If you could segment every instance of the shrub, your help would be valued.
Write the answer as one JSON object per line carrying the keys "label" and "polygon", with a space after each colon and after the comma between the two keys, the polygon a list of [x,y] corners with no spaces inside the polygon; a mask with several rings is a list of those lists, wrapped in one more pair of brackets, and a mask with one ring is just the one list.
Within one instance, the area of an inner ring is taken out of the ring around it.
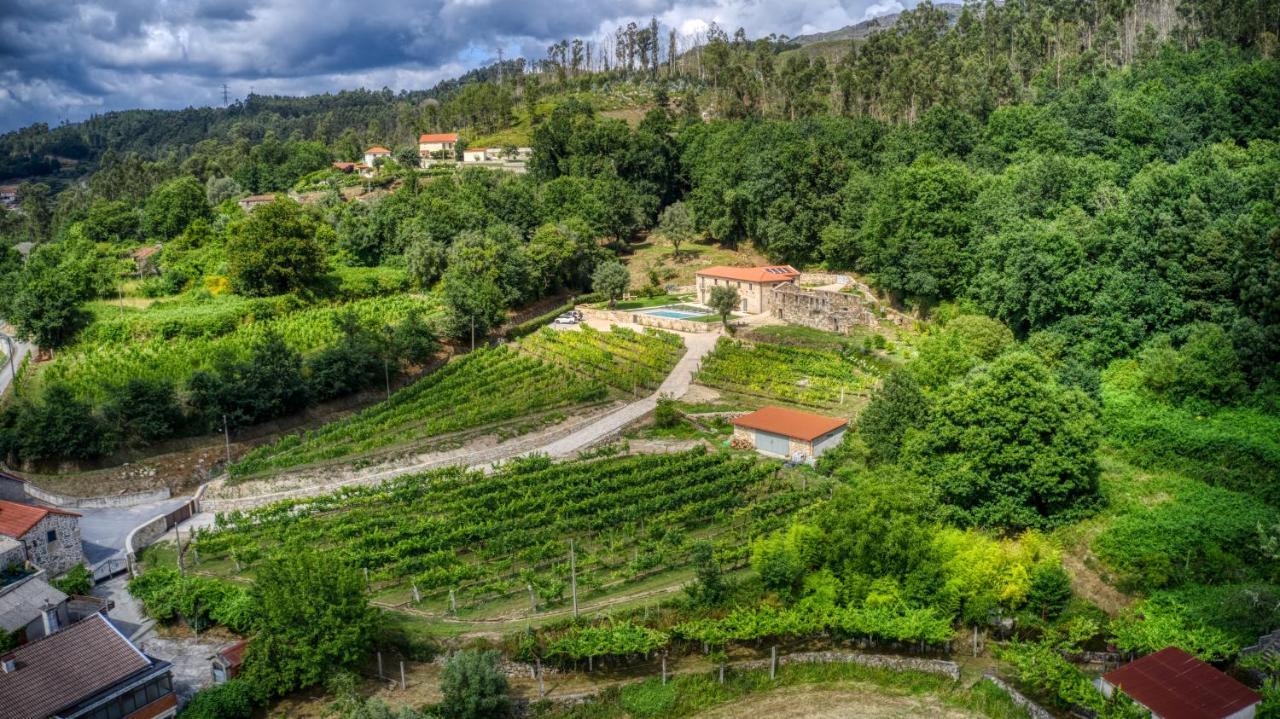
{"label": "shrub", "polygon": [[439,707],[441,715],[447,719],[489,719],[510,714],[511,705],[506,677],[499,670],[498,665],[500,654],[495,651],[464,650],[450,657],[444,668],[441,683],[442,701]]}
{"label": "shrub", "polygon": [[253,693],[249,683],[239,679],[233,679],[224,683],[211,686],[196,693],[180,714],[181,719],[251,719],[254,707]]}
{"label": "shrub", "polygon": [[678,689],[675,683],[664,684],[650,680],[639,684],[630,685],[622,689],[620,703],[629,714],[635,717],[660,717],[669,716],[676,706],[678,695]]}
{"label": "shrub", "polygon": [[70,595],[87,595],[92,587],[92,576],[88,569],[82,564],[77,564],[62,577],[54,580],[52,583],[58,590]]}

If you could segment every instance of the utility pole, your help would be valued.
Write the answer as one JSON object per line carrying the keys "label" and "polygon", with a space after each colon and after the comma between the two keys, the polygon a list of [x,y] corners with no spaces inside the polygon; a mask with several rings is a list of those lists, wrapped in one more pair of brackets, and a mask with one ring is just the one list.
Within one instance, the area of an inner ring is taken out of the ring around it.
{"label": "utility pole", "polygon": [[224,412],[222,416],[224,428],[224,436],[226,459],[227,466],[229,467],[231,463],[231,454],[229,438],[229,431],[227,417]]}
{"label": "utility pole", "polygon": [[575,619],[579,616],[576,580],[576,557],[573,540],[571,538],[569,542],[570,553],[571,575],[571,586],[573,613]]}
{"label": "utility pole", "polygon": [[225,106],[229,105],[228,96],[228,87],[226,83],[222,83],[222,93],[224,105]]}

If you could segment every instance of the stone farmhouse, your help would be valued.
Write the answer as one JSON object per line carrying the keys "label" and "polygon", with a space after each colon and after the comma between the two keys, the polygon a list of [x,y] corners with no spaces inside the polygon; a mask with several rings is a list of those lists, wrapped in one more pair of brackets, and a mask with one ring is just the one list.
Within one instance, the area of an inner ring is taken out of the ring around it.
{"label": "stone farmhouse", "polygon": [[781,284],[794,281],[800,276],[800,272],[789,265],[744,268],[740,267],[714,266],[695,272],[697,302],[708,305],[712,289],[718,286],[728,286],[737,289],[741,302],[739,310],[749,314],[760,314],[769,312],[772,307],[770,291]]}
{"label": "stone farmhouse", "polygon": [[[9,501],[0,500],[0,536],[21,543],[26,561],[53,576],[60,575],[75,566],[84,562],[80,531],[78,524],[79,514],[58,509],[41,507]],[[11,549],[3,554],[9,556]]]}
{"label": "stone farmhouse", "polygon": [[734,427],[732,445],[743,449],[752,448],[763,455],[811,464],[825,452],[838,446],[842,440],[847,429],[849,421],[775,406],[769,406],[731,420]]}

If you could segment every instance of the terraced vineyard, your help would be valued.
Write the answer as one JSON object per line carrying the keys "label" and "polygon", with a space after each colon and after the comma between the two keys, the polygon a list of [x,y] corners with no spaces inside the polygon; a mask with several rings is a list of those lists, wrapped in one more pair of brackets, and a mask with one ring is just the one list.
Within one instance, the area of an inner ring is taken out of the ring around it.
{"label": "terraced vineyard", "polygon": [[[251,348],[268,330],[277,332],[287,345],[305,355],[336,342],[340,333],[334,319],[342,312],[352,311],[362,325],[376,328],[401,321],[412,308],[428,316],[440,309],[435,298],[407,295],[400,295],[311,308],[255,322],[252,307],[267,307],[270,303],[230,300],[213,304],[207,313],[198,313],[181,324],[174,324],[172,334],[163,329],[171,319],[169,311],[158,308],[155,322],[145,313],[129,317],[120,325],[100,331],[91,326],[89,335],[101,341],[87,341],[58,354],[37,376],[37,386],[57,381],[67,384],[78,398],[96,405],[104,400],[112,389],[134,378],[163,380],[172,385],[180,384],[196,370],[211,368],[221,361],[239,361],[248,357]],[[138,333],[148,333],[149,339],[137,341]]]}
{"label": "terraced vineyard", "polygon": [[375,487],[347,488],[326,496],[288,501],[219,519],[225,529],[200,537],[196,543],[203,567],[231,570],[232,558],[250,572],[258,559],[278,548],[321,547],[335,560],[366,568],[382,596],[410,597],[414,584],[421,595],[417,608],[444,612],[452,589],[460,611],[518,599],[517,611],[528,608],[530,585],[541,606],[565,601],[570,581],[568,539],[575,539],[579,596],[687,565],[691,531],[716,536],[728,560],[744,561],[750,537],[781,524],[788,514],[828,492],[811,484],[805,491],[791,480],[777,477],[775,462],[699,449],[678,454],[648,455],[557,463],[542,457],[516,461],[489,475],[455,467],[396,479]]}
{"label": "terraced vineyard", "polygon": [[856,363],[839,353],[766,343],[751,345],[722,337],[713,352],[704,359],[695,381],[707,386],[791,404],[837,410],[851,405],[857,395],[865,391],[874,378],[875,367],[869,363]]}
{"label": "terraced vineyard", "polygon": [[666,332],[639,333],[619,327],[604,333],[584,326],[580,332],[541,331],[517,344],[476,351],[456,360],[384,401],[349,418],[256,449],[231,468],[233,478],[368,453],[413,441],[483,426],[549,410],[606,399],[611,387],[629,392],[635,387],[654,387],[668,374],[684,349],[679,337]]}

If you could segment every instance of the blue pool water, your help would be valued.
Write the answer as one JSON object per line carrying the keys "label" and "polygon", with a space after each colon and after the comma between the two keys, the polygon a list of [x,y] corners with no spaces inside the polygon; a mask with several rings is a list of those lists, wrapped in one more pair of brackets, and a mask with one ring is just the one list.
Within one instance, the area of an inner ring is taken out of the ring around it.
{"label": "blue pool water", "polygon": [[648,310],[642,313],[654,316],[677,319],[685,319],[702,316],[703,313],[688,312],[673,310],[658,309],[654,310]]}
{"label": "blue pool water", "polygon": [[704,316],[711,313],[710,310],[696,305],[684,304],[674,304],[642,310],[640,312],[647,315],[674,319],[689,319]]}

